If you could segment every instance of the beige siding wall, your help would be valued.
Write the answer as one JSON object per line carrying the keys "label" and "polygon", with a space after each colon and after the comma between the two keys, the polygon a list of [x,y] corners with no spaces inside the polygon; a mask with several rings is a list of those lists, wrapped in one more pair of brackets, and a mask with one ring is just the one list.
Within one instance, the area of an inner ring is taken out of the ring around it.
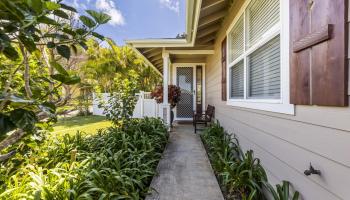
{"label": "beige siding wall", "polygon": [[[229,15],[224,22],[223,28],[220,32],[215,47],[216,54],[208,57],[206,71],[206,103],[216,106],[216,117],[225,128],[230,132],[236,134],[245,150],[253,149],[256,156],[260,158],[269,176],[270,182],[274,184],[284,180],[290,181],[297,190],[301,192],[303,199],[312,200],[325,200],[350,199],[350,108],[319,107],[317,106],[296,106],[295,116],[229,106],[225,102],[221,101],[221,61],[220,44],[225,36],[226,30],[234,17],[243,0],[238,0],[235,7],[231,10]],[[310,176],[308,177],[303,174],[304,170],[308,168],[310,161],[316,169],[321,169],[322,176]]]}

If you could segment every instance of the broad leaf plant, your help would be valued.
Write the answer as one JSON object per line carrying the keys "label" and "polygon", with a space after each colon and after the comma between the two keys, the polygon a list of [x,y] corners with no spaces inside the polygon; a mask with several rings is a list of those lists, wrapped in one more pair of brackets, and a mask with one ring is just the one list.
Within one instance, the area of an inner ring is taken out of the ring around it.
{"label": "broad leaf plant", "polygon": [[[105,37],[94,31],[101,25],[106,23],[110,20],[110,16],[101,12],[97,12],[92,10],[86,10],[87,16],[83,15],[77,18],[78,14],[76,9],[63,3],[62,0],[0,0],[0,74],[5,75],[6,81],[0,87],[0,151],[19,140],[27,133],[36,133],[43,129],[47,128],[49,123],[55,120],[55,115],[56,107],[60,99],[60,88],[64,85],[73,85],[80,82],[80,77],[72,71],[66,69],[64,65],[78,50],[88,48],[86,44],[87,39],[93,37],[101,40]],[[18,84],[16,76],[23,76],[24,83],[19,83],[24,85],[23,90],[19,91],[14,85]],[[38,70],[33,70],[33,62],[37,66]],[[44,86],[35,86],[38,81]],[[0,156],[0,161],[7,158],[5,154],[5,157]]]}

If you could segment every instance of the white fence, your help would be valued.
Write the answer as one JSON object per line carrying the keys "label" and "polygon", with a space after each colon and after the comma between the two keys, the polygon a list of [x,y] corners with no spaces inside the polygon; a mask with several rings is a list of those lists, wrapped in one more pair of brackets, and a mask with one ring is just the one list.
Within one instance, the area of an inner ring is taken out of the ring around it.
{"label": "white fence", "polygon": [[[135,94],[138,98],[133,114],[133,118],[154,117],[162,117],[160,104],[157,104],[155,100],[151,98],[150,92],[142,92]],[[94,92],[93,97],[93,115],[98,115],[103,116],[103,108],[99,108],[98,104],[99,105],[102,102],[108,102],[108,101],[110,94],[108,93],[104,93],[97,95]]]}

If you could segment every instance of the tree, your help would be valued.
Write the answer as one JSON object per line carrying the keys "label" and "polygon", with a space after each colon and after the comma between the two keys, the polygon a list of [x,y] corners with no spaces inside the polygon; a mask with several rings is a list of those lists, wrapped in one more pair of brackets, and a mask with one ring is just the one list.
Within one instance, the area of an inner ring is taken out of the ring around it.
{"label": "tree", "polygon": [[155,87],[159,82],[161,77],[158,73],[145,63],[145,61],[136,54],[133,49],[127,46],[118,46],[110,39],[105,39],[108,43],[109,47],[101,47],[96,41],[91,39],[87,43],[89,50],[87,50],[87,58],[86,62],[82,64],[80,77],[84,77],[83,82],[94,86],[95,91],[107,93],[117,92],[119,87],[115,81],[115,77],[121,75],[121,79],[129,79],[136,82],[135,86],[137,91],[143,90],[144,91],[149,91]]}
{"label": "tree", "polygon": [[[81,15],[79,19],[75,19],[76,9],[67,5],[62,3],[61,0],[54,1],[50,0],[0,0],[0,53],[1,65],[0,63],[1,74],[0,79],[2,80],[0,98],[0,137],[11,131],[15,131],[0,143],[0,151],[17,141],[27,133],[36,133],[38,129],[43,129],[45,123],[49,123],[55,120],[56,104],[62,100],[60,99],[62,85],[72,85],[80,82],[80,77],[72,71],[63,66],[69,62],[72,54],[77,52],[79,48],[87,49],[86,41],[88,37],[93,36],[102,40],[105,38],[94,30],[101,25],[107,23],[111,17],[103,13],[90,10],[86,10],[89,16]],[[23,75],[23,80],[18,77]],[[20,87],[23,83],[24,87]]]}

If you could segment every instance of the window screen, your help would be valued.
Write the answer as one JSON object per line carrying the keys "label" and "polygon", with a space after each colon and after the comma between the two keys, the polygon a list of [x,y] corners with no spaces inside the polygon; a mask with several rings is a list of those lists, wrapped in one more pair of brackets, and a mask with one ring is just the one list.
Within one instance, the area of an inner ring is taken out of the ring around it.
{"label": "window screen", "polygon": [[281,37],[277,36],[251,54],[248,58],[248,68],[249,74],[248,78],[249,82],[249,98],[280,98],[280,38]]}
{"label": "window screen", "polygon": [[231,67],[230,72],[231,79],[230,86],[230,94],[231,98],[236,99],[240,99],[244,98],[244,62],[243,60],[239,62]]}
{"label": "window screen", "polygon": [[279,17],[280,13],[279,8],[279,0],[252,0],[252,1],[249,5],[246,12],[246,20],[248,32],[247,46],[250,47],[260,40],[264,34],[276,24],[279,22]]}

